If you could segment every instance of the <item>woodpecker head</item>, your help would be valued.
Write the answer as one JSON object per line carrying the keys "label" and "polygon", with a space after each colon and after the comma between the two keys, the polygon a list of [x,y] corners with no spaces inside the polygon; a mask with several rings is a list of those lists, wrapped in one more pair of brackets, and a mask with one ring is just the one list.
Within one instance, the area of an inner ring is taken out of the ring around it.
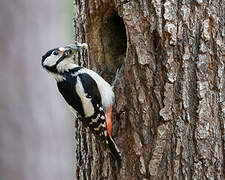
{"label": "woodpecker head", "polygon": [[81,49],[86,48],[87,48],[87,44],[85,43],[79,43],[77,42],[73,45],[69,45],[64,47],[56,48],[49,50],[46,54],[42,56],[42,64],[43,68],[47,70],[48,72],[56,74],[60,74],[64,72],[69,70],[72,66],[74,64],[73,55],[81,50]]}

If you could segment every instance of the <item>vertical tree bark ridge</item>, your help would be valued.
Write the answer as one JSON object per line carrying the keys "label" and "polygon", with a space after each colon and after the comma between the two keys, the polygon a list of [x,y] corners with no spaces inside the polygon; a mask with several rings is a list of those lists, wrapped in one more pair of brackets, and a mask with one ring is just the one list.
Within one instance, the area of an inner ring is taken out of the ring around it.
{"label": "vertical tree bark ridge", "polygon": [[[166,1],[154,0],[150,1],[142,0],[133,1],[109,0],[75,0],[74,22],[75,28],[75,39],[84,42],[88,42],[89,51],[79,55],[79,63],[95,70],[104,70],[103,76],[110,82],[117,67],[116,62],[124,63],[124,67],[120,77],[122,86],[118,83],[115,89],[116,96],[115,107],[113,115],[113,134],[118,145],[121,150],[123,163],[121,173],[117,174],[109,157],[99,145],[89,130],[83,129],[81,123],[77,122],[76,136],[78,149],[76,157],[80,161],[76,175],[76,179],[224,179],[225,169],[224,159],[225,149],[225,137],[224,102],[225,94],[224,73],[225,47],[224,43],[225,21],[225,0],[203,1],[199,0],[193,1],[186,0],[178,1],[164,0]],[[126,52],[117,57],[115,53],[119,48],[114,44],[123,44],[125,40],[121,38],[120,33],[126,33]],[[125,32],[115,27],[122,25],[116,21],[111,22],[115,13],[120,16],[125,26]],[[111,31],[117,31],[117,35]]]}

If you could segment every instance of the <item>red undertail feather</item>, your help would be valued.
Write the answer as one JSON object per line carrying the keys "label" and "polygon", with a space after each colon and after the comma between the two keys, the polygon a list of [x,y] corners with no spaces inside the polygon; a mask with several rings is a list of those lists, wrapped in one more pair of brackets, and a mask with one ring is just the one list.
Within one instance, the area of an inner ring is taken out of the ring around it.
{"label": "red undertail feather", "polygon": [[116,163],[116,166],[119,173],[121,166],[121,153],[114,141],[112,137],[112,131],[111,133],[112,125],[111,117],[112,111],[112,104],[108,110],[107,108],[106,115],[107,129],[108,135],[107,137],[109,145],[110,151],[110,153],[112,157]]}
{"label": "red undertail feather", "polygon": [[111,133],[112,123],[111,119],[112,109],[112,104],[110,107],[106,112],[106,117],[107,127],[107,131],[109,136],[112,137],[112,131]]}

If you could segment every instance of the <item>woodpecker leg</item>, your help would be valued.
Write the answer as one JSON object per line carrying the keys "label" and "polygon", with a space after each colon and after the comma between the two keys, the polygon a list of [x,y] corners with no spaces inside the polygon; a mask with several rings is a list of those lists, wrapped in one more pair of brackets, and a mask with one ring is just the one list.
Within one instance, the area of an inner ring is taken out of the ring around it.
{"label": "woodpecker leg", "polygon": [[112,123],[111,119],[112,109],[112,104],[108,110],[107,108],[106,115],[107,129],[108,134],[111,138],[112,136],[112,131],[111,133]]}
{"label": "woodpecker leg", "polygon": [[99,70],[99,71],[96,72],[101,76],[103,74],[103,70]]}
{"label": "woodpecker leg", "polygon": [[120,84],[120,87],[123,91],[123,88],[121,80],[119,78],[121,72],[123,68],[123,64],[121,67],[117,69],[116,74],[116,76],[112,84],[113,89],[114,88],[116,84],[117,80],[118,80]]}

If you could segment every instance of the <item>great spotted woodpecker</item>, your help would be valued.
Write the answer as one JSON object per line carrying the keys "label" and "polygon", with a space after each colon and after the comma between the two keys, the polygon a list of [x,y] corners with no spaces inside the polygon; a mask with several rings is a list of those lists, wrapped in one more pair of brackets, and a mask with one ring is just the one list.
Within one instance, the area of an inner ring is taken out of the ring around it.
{"label": "great spotted woodpecker", "polygon": [[79,66],[74,63],[73,56],[74,54],[84,48],[87,48],[87,44],[83,43],[83,44],[76,42],[75,45],[71,45],[63,47],[52,49],[47,52],[42,58],[42,65],[44,69],[52,75],[57,82],[57,85],[60,92],[69,106],[71,110],[76,117],[81,120],[85,126],[89,127],[91,131],[100,141],[104,146],[104,147],[108,147],[110,153],[113,158],[117,163],[117,168],[120,169],[121,163],[121,154],[111,135],[111,119],[112,107],[114,100],[114,94],[112,86],[105,81],[102,77],[93,71],[89,69]]}

